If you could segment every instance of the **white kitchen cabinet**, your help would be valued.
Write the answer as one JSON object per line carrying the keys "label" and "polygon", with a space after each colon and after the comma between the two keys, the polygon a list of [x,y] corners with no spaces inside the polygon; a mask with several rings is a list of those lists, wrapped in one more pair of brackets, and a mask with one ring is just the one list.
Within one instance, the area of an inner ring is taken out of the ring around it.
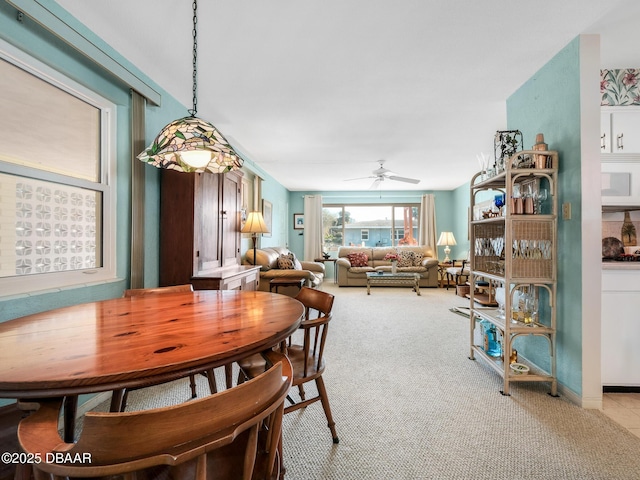
{"label": "white kitchen cabinet", "polygon": [[601,153],[611,153],[611,112],[607,111],[602,107],[601,116],[601,132],[600,143]]}
{"label": "white kitchen cabinet", "polygon": [[601,107],[601,153],[640,153],[640,108],[633,106],[625,107]]}
{"label": "white kitchen cabinet", "polygon": [[627,268],[603,269],[602,276],[601,351],[602,385],[607,386],[640,386],[640,268],[636,268],[632,265],[623,265]]}

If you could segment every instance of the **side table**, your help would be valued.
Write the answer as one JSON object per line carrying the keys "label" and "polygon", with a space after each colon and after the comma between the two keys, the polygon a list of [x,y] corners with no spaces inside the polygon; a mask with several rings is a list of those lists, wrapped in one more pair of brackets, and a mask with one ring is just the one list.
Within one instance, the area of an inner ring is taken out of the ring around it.
{"label": "side table", "polygon": [[326,258],[328,259],[322,258],[318,258],[313,260],[315,261],[313,262],[329,263],[333,263],[333,265],[334,283],[337,283],[337,268],[336,261],[337,263],[337,258]]}
{"label": "side table", "polygon": [[277,277],[270,280],[269,285],[269,291],[272,292],[278,293],[278,288],[286,286],[297,286],[299,290],[304,286],[305,280],[304,278],[295,278],[281,277]]}
{"label": "side table", "polygon": [[453,266],[453,262],[442,262],[438,264],[439,286],[440,288],[444,288],[445,280],[448,288],[449,280],[447,276],[446,269]]}

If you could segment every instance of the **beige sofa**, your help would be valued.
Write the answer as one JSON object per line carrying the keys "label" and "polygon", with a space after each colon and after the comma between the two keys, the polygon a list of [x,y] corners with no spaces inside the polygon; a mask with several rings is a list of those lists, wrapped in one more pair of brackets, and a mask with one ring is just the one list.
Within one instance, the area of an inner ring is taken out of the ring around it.
{"label": "beige sofa", "polygon": [[[366,286],[366,272],[371,272],[379,270],[391,272],[391,261],[384,260],[386,253],[407,251],[422,254],[422,259],[412,266],[397,267],[397,272],[408,272],[419,273],[421,277],[419,281],[420,287],[437,287],[439,282],[438,267],[438,260],[431,248],[426,246],[380,247],[339,247],[338,258],[336,263],[338,283],[339,286]],[[367,266],[352,266],[348,254],[362,252],[366,254],[368,258]]]}
{"label": "beige sofa", "polygon": [[[324,279],[325,271],[324,263],[315,262],[299,261],[299,265],[300,269],[280,269],[278,263],[278,258],[282,255],[287,255],[291,253],[287,248],[281,247],[268,247],[256,250],[256,261],[254,261],[253,254],[253,249],[248,250],[246,254],[246,262],[255,265],[261,265],[260,280],[258,289],[262,291],[270,291],[269,283],[272,279],[281,277],[290,278],[304,278],[306,286],[316,288],[320,286]],[[284,287],[278,289],[278,293],[283,293],[294,296],[299,291],[294,287]]]}

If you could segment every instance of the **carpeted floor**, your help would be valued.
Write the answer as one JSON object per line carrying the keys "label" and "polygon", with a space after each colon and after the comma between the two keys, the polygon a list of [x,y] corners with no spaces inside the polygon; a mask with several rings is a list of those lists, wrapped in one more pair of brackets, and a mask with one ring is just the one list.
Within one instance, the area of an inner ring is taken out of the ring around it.
{"label": "carpeted floor", "polygon": [[[461,479],[582,479],[640,479],[640,440],[598,411],[582,409],[563,399],[549,397],[547,384],[525,383],[512,385],[510,398],[500,395],[501,379],[480,361],[468,360],[469,319],[449,310],[455,307],[467,307],[467,301],[444,289],[422,289],[420,298],[406,288],[372,288],[372,294],[367,297],[365,288],[339,288],[329,283],[323,287],[336,295],[326,355],[328,365],[324,376],[340,441],[338,445],[333,444],[320,403],[287,415],[284,420],[284,461],[288,480],[341,479]],[[160,392],[164,402],[168,397],[180,401],[188,396],[188,385],[181,381],[171,385],[133,392],[129,402],[131,409],[154,406]],[[207,391],[203,381],[199,391]]]}

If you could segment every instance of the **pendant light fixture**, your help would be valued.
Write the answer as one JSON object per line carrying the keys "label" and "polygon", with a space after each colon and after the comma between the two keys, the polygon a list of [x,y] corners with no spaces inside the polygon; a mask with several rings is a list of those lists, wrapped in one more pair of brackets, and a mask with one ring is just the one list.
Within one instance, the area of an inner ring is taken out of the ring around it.
{"label": "pendant light fixture", "polygon": [[223,173],[242,168],[244,161],[233,149],[225,138],[212,124],[201,119],[196,116],[197,110],[197,0],[193,0],[193,108],[189,110],[190,116],[178,119],[165,126],[153,141],[137,158],[158,168],[176,170],[182,172],[192,172],[201,173],[207,171],[214,173]]}

